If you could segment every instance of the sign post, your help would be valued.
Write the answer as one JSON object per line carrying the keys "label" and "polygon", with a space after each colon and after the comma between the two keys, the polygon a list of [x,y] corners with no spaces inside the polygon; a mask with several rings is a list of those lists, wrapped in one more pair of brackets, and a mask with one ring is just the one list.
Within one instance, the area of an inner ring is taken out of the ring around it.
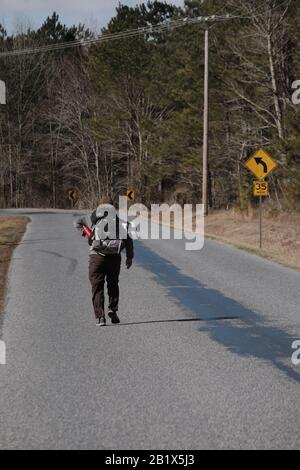
{"label": "sign post", "polygon": [[261,250],[262,248],[263,230],[263,211],[262,200],[262,196],[259,196],[259,232],[260,236],[259,241],[259,246]]}
{"label": "sign post", "polygon": [[259,248],[262,249],[263,241],[263,209],[262,198],[269,195],[269,184],[264,180],[277,166],[277,164],[267,152],[261,149],[249,158],[245,164],[246,168],[252,172],[256,176],[257,180],[253,182],[253,194],[255,197],[259,197]]}
{"label": "sign post", "polygon": [[269,186],[268,182],[264,181],[254,181],[253,184],[253,194],[255,197],[259,197],[259,245],[260,249],[262,248],[263,228],[263,209],[262,198],[268,196],[269,194]]}

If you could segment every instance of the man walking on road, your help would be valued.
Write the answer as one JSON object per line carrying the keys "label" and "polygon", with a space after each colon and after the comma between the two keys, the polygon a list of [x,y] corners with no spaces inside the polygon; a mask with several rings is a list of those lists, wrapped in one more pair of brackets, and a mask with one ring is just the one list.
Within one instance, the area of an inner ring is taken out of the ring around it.
{"label": "man walking on road", "polygon": [[[119,219],[117,215],[112,220],[108,221],[107,218],[111,212],[111,208],[115,212],[112,199],[109,196],[101,199],[99,207],[89,216],[82,217],[76,220],[74,226],[81,231],[85,227],[90,228],[91,232],[89,239],[90,248],[89,259],[89,278],[92,289],[92,298],[94,310],[98,326],[105,326],[106,322],[104,306],[105,302],[104,292],[105,280],[107,281],[107,287],[109,300],[108,309],[108,314],[113,324],[121,323],[117,314],[119,301],[119,277],[121,265],[121,250],[126,249],[126,265],[128,270],[132,265],[132,261],[134,256],[133,243],[132,239],[128,233],[128,224],[126,228],[126,238],[119,235]],[[115,231],[115,239],[107,238],[109,224],[113,224]],[[102,225],[102,230],[97,229]]]}

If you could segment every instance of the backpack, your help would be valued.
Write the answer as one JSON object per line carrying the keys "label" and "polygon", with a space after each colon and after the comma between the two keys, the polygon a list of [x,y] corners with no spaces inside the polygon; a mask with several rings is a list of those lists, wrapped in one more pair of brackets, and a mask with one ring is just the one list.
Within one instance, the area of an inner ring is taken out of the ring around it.
{"label": "backpack", "polygon": [[99,254],[106,256],[107,255],[119,255],[124,247],[124,244],[122,240],[115,240],[107,239],[105,240],[97,240],[93,241],[92,247],[94,251],[95,251]]}
{"label": "backpack", "polygon": [[[108,238],[104,239],[100,239],[99,235],[97,233],[97,226],[101,221],[102,226],[104,221],[105,224],[105,216],[97,219],[97,220],[93,227],[94,239],[92,246],[93,250],[97,253],[104,256],[109,255],[119,255],[124,247],[125,245],[123,239],[112,239]],[[116,218],[113,220],[116,224],[117,233],[118,231],[118,219]],[[118,232],[116,235],[118,236]]]}

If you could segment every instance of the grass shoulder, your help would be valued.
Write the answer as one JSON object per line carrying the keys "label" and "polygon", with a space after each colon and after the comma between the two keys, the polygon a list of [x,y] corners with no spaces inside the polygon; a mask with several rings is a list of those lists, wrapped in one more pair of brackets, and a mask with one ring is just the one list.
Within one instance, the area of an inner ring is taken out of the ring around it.
{"label": "grass shoulder", "polygon": [[275,218],[270,212],[266,211],[263,226],[263,249],[259,249],[259,224],[257,210],[248,216],[244,216],[234,211],[215,211],[208,216],[205,222],[205,237],[228,244],[274,261],[283,265],[300,271],[300,213],[279,213]]}
{"label": "grass shoulder", "polygon": [[7,275],[12,255],[14,250],[20,241],[26,229],[27,224],[31,220],[27,217],[0,217],[0,315],[2,312],[4,307],[5,297],[5,293],[7,281]]}

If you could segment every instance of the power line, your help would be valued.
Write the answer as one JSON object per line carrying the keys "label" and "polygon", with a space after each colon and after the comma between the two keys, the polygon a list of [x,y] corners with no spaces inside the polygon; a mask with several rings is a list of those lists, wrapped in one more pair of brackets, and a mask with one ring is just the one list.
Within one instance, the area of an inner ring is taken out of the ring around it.
{"label": "power line", "polygon": [[159,32],[177,29],[189,24],[203,23],[223,21],[241,18],[241,16],[222,15],[224,16],[211,15],[206,17],[204,16],[192,18],[184,18],[166,22],[156,25],[151,25],[146,27],[128,30],[115,33],[104,34],[100,37],[96,38],[85,39],[42,46],[37,47],[20,49],[12,51],[8,51],[0,52],[0,58],[42,53],[78,47],[86,47],[98,43],[130,38],[142,35],[151,35]]}
{"label": "power line", "polygon": [[[188,24],[202,23],[206,24],[210,22],[212,24],[218,22],[236,19],[249,19],[253,18],[253,15],[259,16],[263,16],[264,13],[258,13],[264,7],[260,5],[252,12],[243,15],[227,14],[221,15],[217,14],[209,16],[187,17],[176,20],[169,21],[156,25],[152,25],[145,27],[118,32],[105,34],[97,38],[84,39],[47,45],[36,47],[13,50],[0,52],[0,57],[8,57],[48,52],[79,47],[86,47],[90,45],[103,42],[107,42],[115,40],[126,39],[141,35],[149,35],[160,32],[180,28]],[[273,8],[273,11],[279,9],[284,5],[290,4],[290,0],[283,0],[280,4]],[[222,10],[220,9],[218,13]]]}

